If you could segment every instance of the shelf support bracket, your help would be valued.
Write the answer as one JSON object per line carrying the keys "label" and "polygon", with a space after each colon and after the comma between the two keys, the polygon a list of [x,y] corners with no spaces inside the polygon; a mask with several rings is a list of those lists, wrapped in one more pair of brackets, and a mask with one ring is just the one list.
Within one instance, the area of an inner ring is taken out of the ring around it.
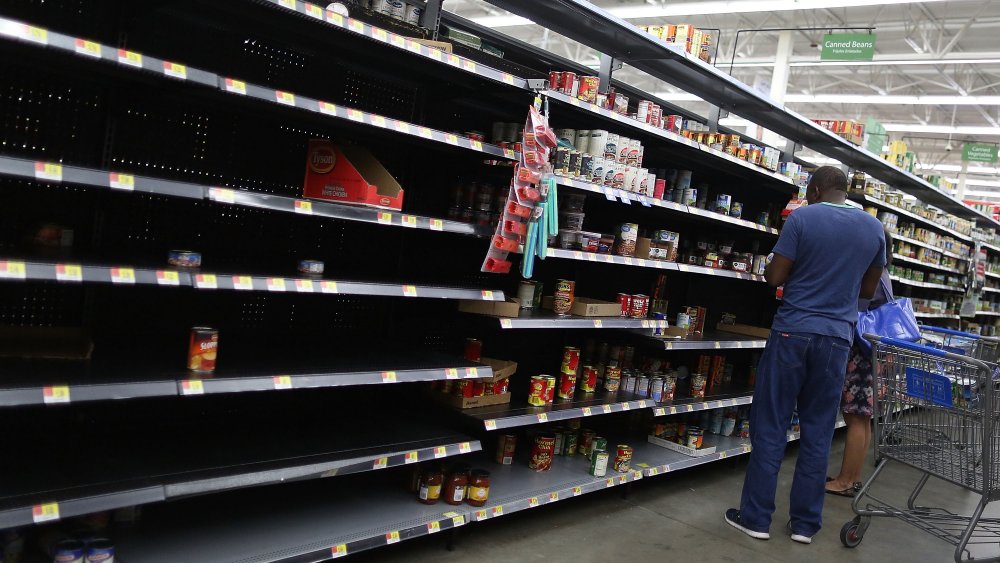
{"label": "shelf support bracket", "polygon": [[794,162],[795,153],[799,146],[796,142],[790,139],[787,139],[784,147],[781,151],[780,157],[780,161],[785,162]]}
{"label": "shelf support bracket", "polygon": [[707,118],[707,124],[711,132],[719,132],[719,121],[723,118],[728,117],[729,112],[717,106],[712,105]]}
{"label": "shelf support bracket", "polygon": [[420,26],[431,31],[431,39],[436,41],[439,37],[440,25],[443,0],[428,0],[419,22]]}
{"label": "shelf support bracket", "polygon": [[599,75],[599,93],[606,94],[610,93],[612,73],[617,70],[622,69],[623,62],[601,52],[600,60]]}

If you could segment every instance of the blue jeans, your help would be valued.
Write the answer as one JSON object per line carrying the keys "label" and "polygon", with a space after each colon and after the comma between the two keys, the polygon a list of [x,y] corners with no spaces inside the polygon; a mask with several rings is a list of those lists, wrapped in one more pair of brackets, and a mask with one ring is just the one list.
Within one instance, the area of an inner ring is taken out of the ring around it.
{"label": "blue jeans", "polygon": [[793,532],[811,537],[821,528],[828,458],[843,387],[850,343],[840,338],[808,333],[789,333],[773,331],[759,363],[750,416],[750,433],[752,449],[747,467],[740,506],[742,523],[750,530],[768,532],[773,512],[778,474],[787,444],[787,429],[794,410],[798,406],[801,433],[801,442],[790,495],[790,514]]}

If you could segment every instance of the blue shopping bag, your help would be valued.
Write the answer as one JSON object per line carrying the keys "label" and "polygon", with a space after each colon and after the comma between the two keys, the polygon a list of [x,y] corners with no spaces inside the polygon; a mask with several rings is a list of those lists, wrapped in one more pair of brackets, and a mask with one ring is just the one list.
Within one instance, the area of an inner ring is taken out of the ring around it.
{"label": "blue shopping bag", "polygon": [[[913,342],[917,341],[921,336],[920,329],[913,310],[911,301],[907,298],[899,298],[888,302],[874,309],[863,312],[858,312],[858,317],[855,340],[861,349],[871,352],[871,343],[862,337],[866,333],[871,333],[886,337]],[[884,279],[880,281],[887,295],[892,296],[891,288],[886,291]]]}

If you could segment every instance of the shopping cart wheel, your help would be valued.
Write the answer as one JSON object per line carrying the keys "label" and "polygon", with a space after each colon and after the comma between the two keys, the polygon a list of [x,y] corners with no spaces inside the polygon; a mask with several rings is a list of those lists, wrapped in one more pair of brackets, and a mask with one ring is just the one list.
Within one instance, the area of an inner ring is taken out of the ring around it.
{"label": "shopping cart wheel", "polygon": [[840,534],[840,538],[844,546],[851,548],[858,546],[862,541],[864,534],[867,529],[867,525],[862,525],[862,517],[858,516],[846,523],[842,528]]}

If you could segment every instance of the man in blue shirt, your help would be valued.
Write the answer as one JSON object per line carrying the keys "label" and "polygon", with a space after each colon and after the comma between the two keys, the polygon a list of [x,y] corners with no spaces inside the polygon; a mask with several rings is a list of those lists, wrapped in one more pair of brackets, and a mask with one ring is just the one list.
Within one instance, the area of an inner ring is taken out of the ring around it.
{"label": "man in blue shirt", "polygon": [[764,274],[771,287],[784,286],[783,302],[773,321],[771,335],[759,363],[750,418],[751,450],[739,509],[729,509],[725,516],[728,523],[754,538],[768,540],[778,475],[787,442],[786,429],[797,406],[802,437],[790,497],[790,529],[793,540],[807,544],[820,529],[828,458],[857,314],[857,297],[872,298],[887,260],[882,224],[871,215],[845,204],[848,184],[845,174],[835,167],[825,166],[814,172],[807,189],[808,206],[795,210],[788,217]]}

